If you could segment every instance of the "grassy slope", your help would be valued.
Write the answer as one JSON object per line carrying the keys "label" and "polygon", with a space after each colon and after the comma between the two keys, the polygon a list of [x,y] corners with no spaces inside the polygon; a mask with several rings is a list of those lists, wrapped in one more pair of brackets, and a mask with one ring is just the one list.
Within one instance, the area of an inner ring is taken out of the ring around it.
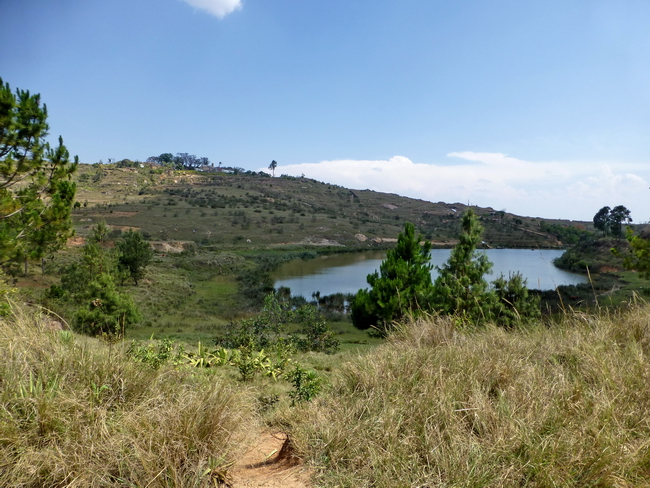
{"label": "grassy slope", "polygon": [[647,305],[619,315],[590,316],[581,314],[569,315],[561,325],[509,332],[494,328],[468,333],[455,332],[451,320],[429,320],[410,325],[372,353],[342,366],[329,393],[298,410],[286,411],[281,422],[291,425],[295,442],[321,473],[319,479],[323,486],[377,487],[438,486],[470,487],[487,486],[646,486],[650,475],[650,391],[647,387],[650,376],[650,309]]}
{"label": "grassy slope", "polygon": [[650,307],[644,304],[617,315],[568,315],[562,324],[510,331],[493,328],[470,331],[455,331],[452,320],[430,319],[402,327],[386,344],[364,354],[335,358],[311,354],[299,359],[324,372],[329,371],[331,387],[313,402],[292,408],[286,400],[262,413],[259,407],[275,393],[284,394],[281,385],[270,381],[244,388],[220,368],[201,370],[164,366],[157,370],[126,359],[121,344],[110,345],[52,329],[47,323],[17,311],[16,317],[0,318],[0,479],[9,486],[208,486],[224,471],[225,462],[246,446],[248,435],[265,419],[290,431],[295,445],[319,471],[318,486],[382,487],[409,486],[643,486],[650,477],[650,389]]}
{"label": "grassy slope", "polygon": [[[257,248],[283,244],[308,246],[330,241],[350,247],[366,249],[377,245],[372,239],[395,239],[406,221],[414,222],[425,236],[443,246],[452,246],[459,232],[458,218],[466,207],[462,204],[435,203],[367,190],[351,190],[305,178],[280,177],[275,178],[245,175],[209,174],[181,171],[160,174],[148,168],[119,168],[82,165],[76,177],[79,186],[77,200],[88,205],[74,212],[75,224],[81,236],[100,217],[118,229],[137,228],[150,234],[152,239],[194,241],[219,249],[230,248]],[[500,214],[492,209],[475,207],[475,211],[484,217],[485,241],[492,247],[559,247],[556,237],[538,230],[541,219],[520,217],[507,213]],[[361,242],[356,236],[362,233],[367,239]]]}
{"label": "grassy slope", "polygon": [[239,454],[259,421],[249,390],[225,381],[208,372],[164,366],[158,369],[128,360],[121,344],[109,345],[52,328],[50,323],[14,307],[16,315],[0,318],[0,478],[2,486],[75,487],[125,486],[174,487],[214,486],[213,480],[219,480],[219,468]]}

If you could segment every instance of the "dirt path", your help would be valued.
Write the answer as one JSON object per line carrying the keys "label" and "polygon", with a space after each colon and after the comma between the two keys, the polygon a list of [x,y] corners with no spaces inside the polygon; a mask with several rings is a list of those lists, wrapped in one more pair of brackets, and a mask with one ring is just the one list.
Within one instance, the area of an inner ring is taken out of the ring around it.
{"label": "dirt path", "polygon": [[301,460],[293,455],[290,444],[285,434],[274,432],[263,432],[260,436],[256,444],[237,461],[230,472],[232,483],[232,488],[255,488],[259,487],[270,488],[311,488],[310,477],[311,473],[302,464]]}

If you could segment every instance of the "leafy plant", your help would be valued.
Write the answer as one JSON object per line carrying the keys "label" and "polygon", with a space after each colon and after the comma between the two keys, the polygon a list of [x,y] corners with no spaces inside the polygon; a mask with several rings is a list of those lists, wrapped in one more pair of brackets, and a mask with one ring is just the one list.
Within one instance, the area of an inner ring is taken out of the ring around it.
{"label": "leafy plant", "polygon": [[199,341],[197,345],[196,352],[190,352],[185,355],[185,357],[189,364],[195,367],[210,367],[215,360],[217,359],[215,355],[211,352]]}
{"label": "leafy plant", "polygon": [[286,379],[293,385],[293,390],[289,392],[289,395],[292,399],[292,405],[298,403],[312,400],[322,390],[322,380],[315,371],[304,369],[300,364],[294,364],[294,369],[285,375]]}
{"label": "leafy plant", "polygon": [[257,373],[270,373],[273,369],[270,359],[263,349],[255,353],[250,347],[243,347],[233,351],[231,358],[231,364],[239,369],[241,381],[251,381]]}
{"label": "leafy plant", "polygon": [[[132,343],[126,353],[135,360],[144,363],[148,364],[155,368],[172,359],[174,351],[174,342],[170,339],[166,338],[161,341],[155,342],[151,340],[146,343]],[[182,354],[182,350],[179,350],[179,355]]]}

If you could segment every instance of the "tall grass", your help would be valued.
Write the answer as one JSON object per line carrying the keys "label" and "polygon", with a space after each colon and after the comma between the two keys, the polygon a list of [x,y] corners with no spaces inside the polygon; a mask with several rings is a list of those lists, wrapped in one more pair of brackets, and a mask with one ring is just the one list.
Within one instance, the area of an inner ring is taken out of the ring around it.
{"label": "tall grass", "polygon": [[452,319],[432,318],[412,323],[398,330],[387,344],[342,366],[330,392],[311,404],[284,412],[280,420],[291,427],[294,443],[320,471],[319,481],[325,486],[375,487],[440,486],[468,487],[491,486],[650,486],[650,306],[640,306],[620,314],[605,314],[598,317],[578,314],[567,316],[561,325],[545,325],[509,332],[494,327],[463,334],[455,330]]}
{"label": "tall grass", "polygon": [[126,357],[120,344],[110,345],[51,328],[47,321],[14,308],[13,313],[0,319],[0,485],[16,487],[102,487],[106,486],[189,487],[210,486],[223,477],[228,463],[246,443],[248,434],[256,430],[254,403],[245,389],[224,384],[212,376],[191,370],[167,368],[154,369],[132,361]]}

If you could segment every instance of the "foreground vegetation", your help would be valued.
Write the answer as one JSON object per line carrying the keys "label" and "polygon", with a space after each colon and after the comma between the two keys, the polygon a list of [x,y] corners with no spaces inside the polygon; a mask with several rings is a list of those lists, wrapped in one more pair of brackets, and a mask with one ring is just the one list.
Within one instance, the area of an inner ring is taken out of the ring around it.
{"label": "foreground vegetation", "polygon": [[129,359],[122,344],[108,344],[52,328],[51,322],[13,307],[13,311],[0,320],[0,476],[3,486],[75,487],[140,486],[160,487],[209,486],[221,478],[225,463],[243,449],[258,420],[249,391],[240,385],[230,384],[212,376],[169,366],[157,368]]}
{"label": "foreground vegetation", "polygon": [[644,486],[650,478],[650,392],[647,387],[650,376],[650,307],[643,305],[619,314],[586,315],[581,313],[567,315],[560,323],[509,331],[494,327],[471,331],[457,331],[453,318],[427,318],[403,326],[390,339],[389,343],[342,366],[335,376],[331,390],[311,404],[285,413],[281,420],[290,427],[297,446],[320,471],[318,480],[324,486],[386,487],[405,486],[544,486]]}
{"label": "foreground vegetation", "polygon": [[[147,347],[135,348],[127,342],[111,344],[53,328],[50,320],[11,304],[0,321],[0,477],[7,486],[212,486],[227,479],[229,463],[252,442],[251,435],[266,423],[288,431],[298,452],[317,470],[317,486],[640,486],[650,477],[650,390],[650,306],[641,303],[618,313],[568,314],[558,323],[538,323],[509,330],[490,326],[474,329],[459,328],[456,318],[424,317],[401,326],[389,336],[387,343],[365,353],[329,361],[319,375],[329,377],[320,396],[305,395],[302,401],[276,400],[283,391],[271,377],[248,384],[221,368],[200,368],[169,356],[156,363],[151,359],[163,350],[155,349],[145,361]],[[326,361],[309,352],[299,360]]]}

